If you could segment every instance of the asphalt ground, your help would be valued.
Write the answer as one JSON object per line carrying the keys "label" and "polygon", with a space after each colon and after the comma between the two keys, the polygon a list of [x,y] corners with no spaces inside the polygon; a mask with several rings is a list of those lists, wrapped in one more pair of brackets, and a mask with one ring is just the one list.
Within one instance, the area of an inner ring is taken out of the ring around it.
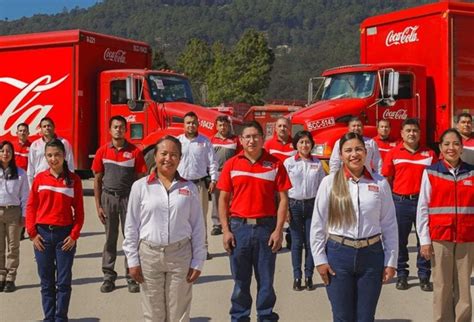
{"label": "asphalt ground", "polygon": [[[119,251],[116,267],[119,277],[116,283],[117,289],[111,293],[104,294],[99,291],[102,282],[101,261],[101,254],[105,237],[103,226],[98,220],[91,191],[92,180],[83,181],[86,190],[85,205],[86,216],[73,267],[73,288],[69,314],[70,321],[143,321],[139,294],[128,293],[124,276],[123,260],[123,252]],[[191,312],[192,322],[229,321],[230,296],[233,288],[228,258],[222,247],[222,236],[209,236],[209,249],[214,258],[205,262],[203,273],[193,287],[193,299]],[[290,251],[283,249],[277,256],[275,283],[277,298],[275,310],[280,316],[280,321],[331,321],[331,309],[325,290],[316,274],[314,280],[317,287],[314,291],[292,291],[293,280]],[[43,318],[38,275],[31,241],[26,240],[21,242],[20,264],[16,284],[18,288],[14,293],[0,293],[0,322],[21,321],[37,321]],[[383,286],[376,314],[376,321],[386,322],[432,321],[432,294],[420,290],[415,270],[411,269],[409,281],[410,289],[403,291],[395,290],[395,280]],[[415,267],[416,250],[414,232],[410,237],[410,267]],[[256,285],[255,280],[252,284],[252,292],[255,302]],[[255,306],[253,307],[252,320],[256,320]]]}

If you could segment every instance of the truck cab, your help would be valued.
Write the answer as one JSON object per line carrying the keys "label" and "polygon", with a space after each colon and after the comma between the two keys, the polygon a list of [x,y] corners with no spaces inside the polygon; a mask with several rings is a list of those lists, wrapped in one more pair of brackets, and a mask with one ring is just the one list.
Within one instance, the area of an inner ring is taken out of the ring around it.
{"label": "truck cab", "polygon": [[426,75],[425,68],[420,65],[393,63],[382,64],[364,64],[339,67],[327,70],[323,74],[322,94],[320,100],[296,112],[291,115],[292,134],[304,129],[311,133],[315,142],[313,154],[322,159],[329,159],[335,142],[347,131],[347,123],[351,117],[358,116],[364,124],[364,136],[373,137],[377,135],[376,125],[379,120],[386,119],[390,121],[392,129],[391,134],[394,138],[398,138],[400,134],[401,123],[407,118],[415,117],[421,119],[422,131],[426,131],[426,102],[420,98],[426,96]]}
{"label": "truck cab", "polygon": [[[143,151],[148,167],[153,163],[153,149],[156,142],[165,135],[177,136],[183,133],[184,114],[193,110],[199,117],[199,132],[209,138],[216,132],[214,122],[217,116],[223,114],[194,104],[191,87],[187,78],[183,75],[170,70],[127,69],[129,70],[111,70],[100,72],[100,86],[98,102],[99,138],[99,145],[104,144],[109,141],[108,119],[114,115],[123,115],[128,121],[128,130],[126,134],[126,139],[139,147]],[[233,119],[234,125],[239,123],[237,119]]]}

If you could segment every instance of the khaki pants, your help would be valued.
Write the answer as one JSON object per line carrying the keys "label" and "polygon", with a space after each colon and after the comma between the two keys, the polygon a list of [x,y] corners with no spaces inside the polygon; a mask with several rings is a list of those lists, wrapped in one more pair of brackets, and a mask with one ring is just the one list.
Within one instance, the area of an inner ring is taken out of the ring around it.
{"label": "khaki pants", "polygon": [[457,243],[441,241],[433,241],[434,256],[431,261],[434,290],[433,297],[433,320],[441,322],[466,322],[471,321],[472,309],[472,304],[470,288],[471,281],[470,280],[472,269],[474,250],[474,243]]}
{"label": "khaki pants", "polygon": [[203,213],[205,226],[205,233],[206,231],[205,238],[205,242],[206,248],[207,250],[208,244],[207,221],[207,214],[208,210],[209,198],[208,190],[206,187],[205,182],[202,180],[196,184],[199,194],[199,200],[200,198]]}
{"label": "khaki pants", "polygon": [[0,281],[15,281],[19,264],[20,235],[21,231],[21,207],[16,207],[8,208],[0,207]]}
{"label": "khaki pants", "polygon": [[157,246],[142,240],[139,247],[139,255],[144,281],[141,285],[142,306],[145,321],[190,321],[190,310],[192,295],[192,285],[185,280],[189,270],[192,257],[192,248],[189,238],[166,246]]}

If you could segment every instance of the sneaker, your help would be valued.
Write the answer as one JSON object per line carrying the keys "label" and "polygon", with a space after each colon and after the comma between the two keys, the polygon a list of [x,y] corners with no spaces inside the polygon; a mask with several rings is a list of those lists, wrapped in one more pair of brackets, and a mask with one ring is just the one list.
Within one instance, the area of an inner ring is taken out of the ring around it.
{"label": "sneaker", "polygon": [[216,235],[220,235],[222,234],[222,230],[221,226],[214,226],[211,231],[211,235],[216,236]]}
{"label": "sneaker", "polygon": [[409,288],[407,280],[407,277],[403,276],[399,277],[398,277],[396,285],[396,289],[401,290],[407,290]]}
{"label": "sneaker", "polygon": [[3,292],[5,287],[5,283],[7,282],[4,281],[0,281],[0,292]]}
{"label": "sneaker", "polygon": [[138,283],[132,280],[127,282],[128,286],[128,291],[131,293],[139,293],[140,291],[140,287]]}
{"label": "sneaker", "polygon": [[420,278],[420,286],[421,290],[427,292],[431,292],[433,291],[433,287],[428,278]]}
{"label": "sneaker", "polygon": [[108,293],[112,292],[115,288],[115,283],[113,281],[105,280],[101,286],[100,291],[103,293]]}
{"label": "sneaker", "polygon": [[7,293],[14,292],[16,289],[15,283],[12,281],[6,281],[4,288],[4,292]]}

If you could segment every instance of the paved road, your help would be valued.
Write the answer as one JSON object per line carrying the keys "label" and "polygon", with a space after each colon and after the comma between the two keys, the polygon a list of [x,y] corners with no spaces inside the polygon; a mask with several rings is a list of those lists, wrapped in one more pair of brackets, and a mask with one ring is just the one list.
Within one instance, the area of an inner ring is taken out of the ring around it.
{"label": "paved road", "polygon": [[[117,282],[117,290],[108,294],[102,294],[99,290],[102,281],[101,266],[101,252],[104,240],[103,228],[97,219],[93,199],[90,195],[85,200],[86,219],[79,243],[73,270],[73,291],[69,317],[73,321],[141,321],[142,319],[139,294],[130,294],[127,290],[123,267],[119,265],[118,271],[122,276]],[[210,236],[210,251],[215,257],[206,263],[203,273],[193,289],[192,321],[198,322],[209,321],[228,321],[229,300],[232,289],[228,260],[221,246],[221,236]],[[297,292],[292,290],[291,258],[288,250],[284,250],[278,255],[275,283],[277,298],[276,312],[280,315],[282,321],[331,321],[330,306],[324,289],[321,284],[317,284],[317,289],[311,292],[307,291]],[[17,281],[18,290],[12,294],[0,293],[0,322],[18,321],[33,321],[42,319],[39,284],[31,242],[27,240],[21,243],[21,261]],[[431,321],[432,293],[422,292],[419,288],[417,279],[414,277],[409,281],[412,287],[405,291],[396,291],[393,282],[383,287],[376,316],[377,321],[407,322],[412,321]],[[414,267],[415,250],[412,245],[410,255],[410,266]],[[92,181],[84,181],[84,186],[91,189]],[[120,253],[118,263],[122,263],[124,254]],[[256,319],[254,309],[252,319]],[[321,283],[317,277],[314,282]]]}

